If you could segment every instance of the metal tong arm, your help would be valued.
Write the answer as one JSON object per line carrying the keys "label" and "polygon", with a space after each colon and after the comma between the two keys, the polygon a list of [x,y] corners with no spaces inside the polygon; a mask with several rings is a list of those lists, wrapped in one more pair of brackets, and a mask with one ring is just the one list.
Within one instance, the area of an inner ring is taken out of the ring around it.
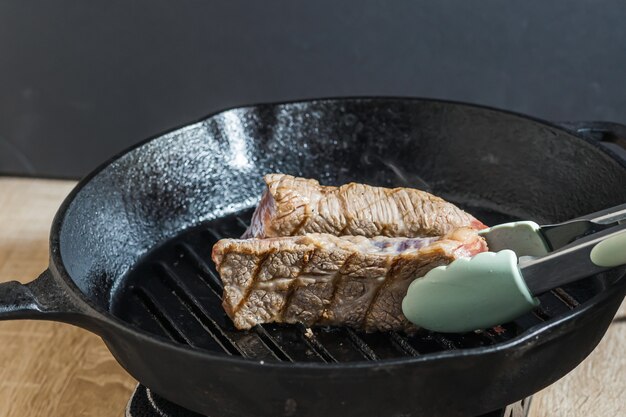
{"label": "metal tong arm", "polygon": [[608,222],[614,221],[616,225],[604,229],[598,232],[590,234],[576,240],[572,243],[544,256],[536,258],[520,258],[519,266],[529,290],[536,295],[557,287],[561,286],[626,263],[626,223],[618,224],[623,219],[615,221],[615,214],[607,214]]}
{"label": "metal tong arm", "polygon": [[557,224],[542,226],[540,230],[544,238],[551,250],[556,250],[569,244],[577,239],[590,234],[594,234],[622,223],[626,222],[626,204],[621,205],[583,216],[573,220]]}

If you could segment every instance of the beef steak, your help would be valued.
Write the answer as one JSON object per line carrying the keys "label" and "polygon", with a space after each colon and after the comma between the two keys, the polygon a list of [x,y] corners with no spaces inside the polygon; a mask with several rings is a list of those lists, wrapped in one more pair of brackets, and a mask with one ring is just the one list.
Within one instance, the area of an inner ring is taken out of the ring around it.
{"label": "beef steak", "polygon": [[401,302],[410,283],[435,267],[448,264],[457,258],[472,256],[487,249],[485,241],[472,228],[459,228],[441,237],[407,238],[340,236],[313,233],[301,236],[260,239],[222,239],[214,245],[212,255],[224,285],[223,307],[238,329],[248,329],[257,324],[271,322],[302,323],[306,325],[344,325],[367,331],[403,330],[409,332],[416,328],[402,315]]}

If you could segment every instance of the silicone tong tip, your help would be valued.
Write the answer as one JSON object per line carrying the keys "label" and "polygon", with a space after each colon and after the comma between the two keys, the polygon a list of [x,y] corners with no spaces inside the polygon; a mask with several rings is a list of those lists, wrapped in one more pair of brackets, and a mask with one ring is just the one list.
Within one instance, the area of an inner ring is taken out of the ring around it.
{"label": "silicone tong tip", "polygon": [[514,319],[536,307],[539,303],[528,290],[517,264],[517,255],[511,250],[503,250],[498,252],[483,252],[471,258],[459,259],[447,266],[434,268],[423,277],[412,282],[402,303],[402,310],[407,319],[418,326],[434,331],[443,332],[464,332],[491,327]]}

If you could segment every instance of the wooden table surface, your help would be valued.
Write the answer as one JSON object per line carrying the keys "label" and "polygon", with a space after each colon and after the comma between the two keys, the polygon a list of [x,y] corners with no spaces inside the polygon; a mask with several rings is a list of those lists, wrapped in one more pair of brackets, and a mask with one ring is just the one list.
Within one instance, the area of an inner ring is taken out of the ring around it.
{"label": "wooden table surface", "polygon": [[[41,417],[68,416],[118,417],[123,416],[126,404],[136,383],[114,360],[99,337],[78,328],[63,324],[39,321],[0,321],[0,417]],[[48,255],[48,235],[53,216],[61,202],[74,185],[74,182],[62,181],[4,178],[0,178],[0,282],[12,280],[28,282],[46,268]],[[609,331],[595,351],[573,372],[535,396],[531,408],[531,417],[601,417],[626,416],[626,304],[623,304]]]}

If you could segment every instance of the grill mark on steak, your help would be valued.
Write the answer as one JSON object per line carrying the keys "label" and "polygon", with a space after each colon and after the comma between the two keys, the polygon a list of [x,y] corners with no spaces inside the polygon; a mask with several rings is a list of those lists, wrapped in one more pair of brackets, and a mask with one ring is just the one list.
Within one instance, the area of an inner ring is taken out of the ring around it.
{"label": "grill mark on steak", "polygon": [[[407,220],[406,218],[409,213],[417,212],[426,213],[428,212],[428,207],[425,207],[426,200],[419,200],[419,207],[416,207],[414,202],[407,193],[402,189],[395,190],[389,195],[399,206],[402,201],[408,205],[403,211],[401,205],[399,207],[400,217],[402,221],[402,226],[406,228]],[[421,219],[422,221],[419,225],[420,228],[427,228],[427,219]],[[428,217],[426,215],[422,217]]]}
{"label": "grill mark on steak", "polygon": [[342,264],[334,275],[332,279],[332,293],[329,299],[327,306],[323,308],[322,313],[320,316],[324,319],[328,319],[336,300],[339,286],[342,280],[344,274],[343,273],[345,266],[349,264],[356,256],[356,252],[346,257]]}
{"label": "grill mark on steak", "polygon": [[301,207],[305,207],[305,214],[303,217],[303,219],[290,234],[293,235],[298,235],[301,230],[303,229],[310,217],[309,212],[308,206],[304,205],[300,206]]}
{"label": "grill mark on steak", "polygon": [[[348,210],[344,195],[339,193],[338,198],[338,199],[341,209],[343,213],[348,213]],[[338,233],[338,235],[345,235],[349,227],[349,220],[346,216],[346,221],[344,226],[343,227]]]}
{"label": "grill mark on steak", "polygon": [[387,283],[393,275],[394,267],[398,262],[398,258],[392,258],[390,266],[389,265],[382,283],[377,289],[372,298],[372,302],[369,305],[364,314],[363,319],[361,326],[366,329],[367,319],[375,305],[381,292]]}
{"label": "grill mark on steak", "polygon": [[400,306],[410,283],[415,279],[422,276],[435,267],[448,264],[451,259],[440,256],[431,257],[426,263],[423,259],[398,258],[396,263],[393,266],[386,284],[378,293],[376,302],[371,304],[372,306],[364,324],[364,329],[392,330],[398,328],[403,328],[406,332],[411,332],[416,329],[404,316],[400,309],[394,308],[394,306]]}
{"label": "grill mark on steak", "polygon": [[322,312],[321,316],[322,320],[332,320],[335,310],[338,307],[337,304],[340,285],[345,282],[345,278],[348,274],[346,268],[350,263],[354,261],[358,255],[357,253],[352,253],[345,259],[333,277],[332,281],[332,285],[333,291],[328,304]]}
{"label": "grill mark on steak", "polygon": [[298,279],[302,274],[303,271],[306,270],[311,261],[315,255],[316,249],[312,249],[311,251],[304,255],[304,262],[297,277],[293,279],[289,286],[287,294],[285,298],[284,305],[280,315],[280,321],[283,321],[285,314],[288,310],[291,304],[292,299],[296,291],[297,287]]}
{"label": "grill mark on steak", "polygon": [[233,317],[237,314],[241,308],[248,300],[252,291],[254,290],[258,281],[258,278],[264,264],[271,255],[277,251],[273,250],[270,250],[260,259],[254,272],[251,278],[251,282],[241,299],[237,305],[233,310]]}

